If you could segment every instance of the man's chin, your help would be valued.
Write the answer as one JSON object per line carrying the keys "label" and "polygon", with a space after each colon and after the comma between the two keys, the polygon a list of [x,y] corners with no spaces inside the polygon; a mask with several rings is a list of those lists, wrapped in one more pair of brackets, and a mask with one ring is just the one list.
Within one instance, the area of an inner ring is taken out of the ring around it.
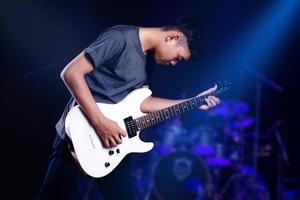
{"label": "man's chin", "polygon": [[165,63],[163,61],[159,59],[155,59],[155,63],[158,64],[163,65]]}

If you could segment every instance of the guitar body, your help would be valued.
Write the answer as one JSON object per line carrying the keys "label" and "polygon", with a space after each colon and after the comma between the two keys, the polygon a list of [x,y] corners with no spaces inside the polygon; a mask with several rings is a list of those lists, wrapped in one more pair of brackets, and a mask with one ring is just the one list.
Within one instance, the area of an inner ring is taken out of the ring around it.
{"label": "guitar body", "polygon": [[[65,123],[65,129],[68,136],[71,140],[73,145],[76,158],[83,170],[89,175],[93,177],[102,177],[110,173],[122,160],[126,155],[133,152],[140,153],[150,151],[155,145],[151,142],[146,143],[139,139],[139,130],[136,136],[130,138],[128,137],[122,137],[122,143],[113,148],[108,149],[103,147],[99,138],[93,128],[88,121],[80,107],[77,105],[71,109],[67,115]],[[122,129],[126,130],[124,119],[131,116],[135,118],[145,115],[140,109],[141,105],[145,98],[151,95],[152,91],[146,88],[140,88],[142,89],[137,89],[128,94],[122,101],[116,104],[111,104],[97,103],[97,105],[103,114],[110,119],[117,122]]]}

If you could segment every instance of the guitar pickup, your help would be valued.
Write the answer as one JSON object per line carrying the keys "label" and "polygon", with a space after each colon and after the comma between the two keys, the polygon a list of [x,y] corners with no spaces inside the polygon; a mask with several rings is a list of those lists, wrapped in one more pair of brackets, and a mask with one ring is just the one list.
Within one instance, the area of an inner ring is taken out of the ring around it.
{"label": "guitar pickup", "polygon": [[129,139],[130,138],[131,138],[137,135],[137,126],[135,122],[131,116],[126,118],[125,117],[124,122]]}

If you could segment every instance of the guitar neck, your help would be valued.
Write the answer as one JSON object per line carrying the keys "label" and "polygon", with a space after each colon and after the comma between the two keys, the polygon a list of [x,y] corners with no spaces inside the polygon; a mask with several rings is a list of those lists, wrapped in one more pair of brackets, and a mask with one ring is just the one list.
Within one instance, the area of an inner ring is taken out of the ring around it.
{"label": "guitar neck", "polygon": [[134,120],[138,129],[138,130],[142,130],[158,124],[165,121],[178,116],[189,111],[191,111],[197,109],[201,106],[206,104],[205,98],[209,96],[210,95],[218,96],[218,95],[223,92],[221,90],[217,90],[217,91],[204,95],[195,97],[182,102],[166,108],[157,111],[143,116],[135,119]]}

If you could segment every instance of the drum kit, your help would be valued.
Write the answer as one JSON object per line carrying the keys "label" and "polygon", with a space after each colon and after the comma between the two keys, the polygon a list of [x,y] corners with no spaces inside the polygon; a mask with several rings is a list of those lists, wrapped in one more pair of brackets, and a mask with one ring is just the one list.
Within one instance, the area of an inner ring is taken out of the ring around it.
{"label": "drum kit", "polygon": [[[149,180],[143,189],[140,199],[155,200],[174,200],[187,199],[208,200],[269,200],[270,196],[268,191],[268,187],[262,176],[251,167],[251,158],[252,152],[247,147],[249,143],[248,139],[255,123],[255,119],[246,115],[249,111],[249,107],[245,102],[239,101],[229,101],[223,103],[216,107],[205,113],[199,111],[200,114],[193,114],[192,118],[184,121],[180,118],[176,118],[155,129],[157,133],[155,149],[151,158],[147,164],[149,170],[143,173],[144,177],[138,180]],[[185,127],[185,123],[193,123],[189,131]],[[201,126],[197,126],[193,124],[201,124]]]}

